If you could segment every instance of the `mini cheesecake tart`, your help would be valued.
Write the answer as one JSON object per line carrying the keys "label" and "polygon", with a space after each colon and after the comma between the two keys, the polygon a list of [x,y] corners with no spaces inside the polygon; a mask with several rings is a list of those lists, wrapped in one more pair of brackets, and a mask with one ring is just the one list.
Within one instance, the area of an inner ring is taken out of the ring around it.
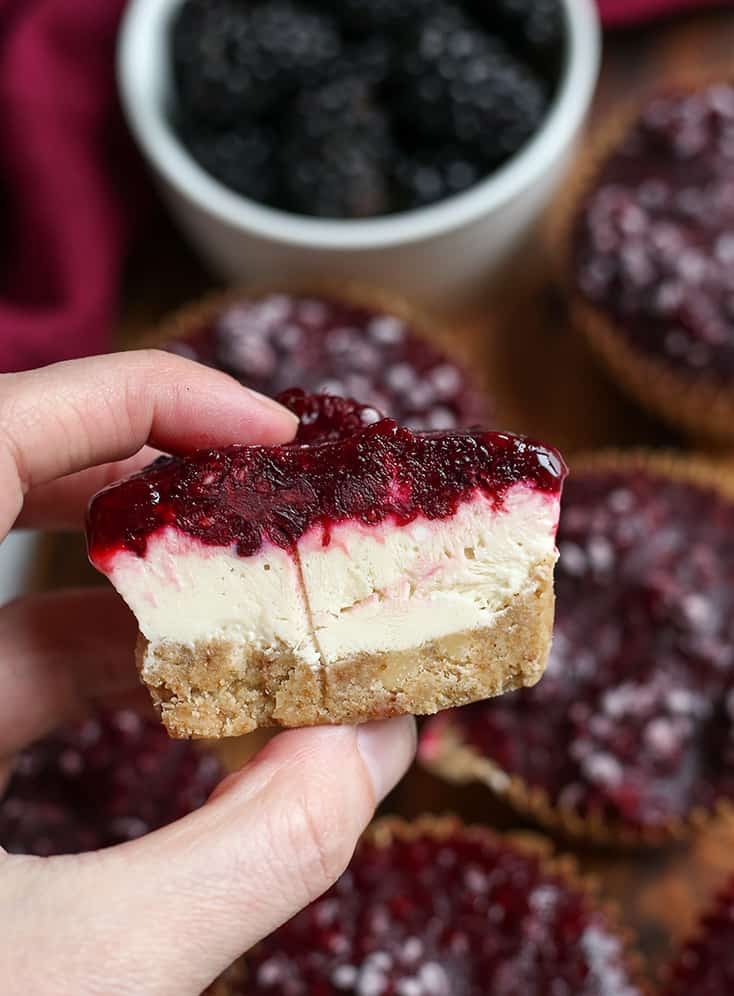
{"label": "mini cheesecake tart", "polygon": [[214,294],[176,314],[155,332],[151,341],[171,351],[228,372],[246,386],[273,397],[296,384],[307,391],[349,397],[376,408],[413,429],[442,430],[492,424],[494,412],[486,385],[466,371],[471,359],[455,331],[444,329],[402,300],[379,291],[347,285],[332,287],[324,286],[290,291],[241,289]]}
{"label": "mini cheesecake tart", "polygon": [[215,737],[242,734],[259,726],[357,722],[404,713],[429,713],[537,682],[545,665],[552,628],[554,543],[565,466],[558,452],[514,435],[482,431],[414,432],[368,408],[341,398],[291,391],[280,398],[301,420],[294,443],[278,447],[235,446],[219,451],[200,451],[187,458],[162,458],[149,469],[98,494],[89,506],[88,538],[91,561],[110,578],[135,613],[141,629],[138,666],[172,735]]}
{"label": "mini cheesecake tart", "polygon": [[627,937],[618,929],[615,912],[599,904],[593,884],[578,877],[572,859],[556,857],[541,838],[500,836],[480,827],[465,827],[452,818],[425,817],[409,824],[390,819],[376,824],[363,838],[347,871],[326,894],[247,954],[213,990],[211,996],[351,996],[478,996],[561,992],[581,996],[641,996],[638,958],[630,950]]}
{"label": "mini cheesecake tart", "polygon": [[734,992],[734,876],[728,882],[709,911],[702,919],[696,934],[683,946],[667,973],[661,989],[661,996],[721,996]]}
{"label": "mini cheesecake tart", "polygon": [[734,800],[734,485],[733,474],[710,464],[666,455],[612,453],[578,460],[566,488],[558,536],[560,556],[556,574],[557,606],[553,646],[545,678],[537,687],[440,715],[425,726],[418,755],[428,769],[455,782],[479,781],[543,823],[571,835],[609,844],[653,843],[685,836]]}
{"label": "mini cheesecake tart", "polygon": [[734,180],[734,79],[676,82],[609,120],[582,158],[553,219],[551,237],[561,268],[561,278],[571,296],[573,321],[621,384],[644,406],[691,433],[724,442],[734,441]]}
{"label": "mini cheesecake tart", "polygon": [[225,773],[214,755],[187,743],[171,741],[160,724],[126,709],[98,715],[65,727],[22,751],[15,759],[8,786],[0,799],[0,846],[11,853],[44,856],[85,852],[123,843],[172,822],[202,805]]}

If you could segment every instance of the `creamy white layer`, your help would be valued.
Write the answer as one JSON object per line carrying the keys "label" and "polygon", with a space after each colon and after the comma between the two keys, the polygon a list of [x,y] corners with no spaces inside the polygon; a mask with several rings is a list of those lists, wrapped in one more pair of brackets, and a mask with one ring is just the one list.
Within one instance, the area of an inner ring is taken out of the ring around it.
{"label": "creamy white layer", "polygon": [[320,531],[313,531],[298,545],[303,577],[317,643],[326,663],[361,652],[405,650],[451,634],[491,626],[517,593],[527,589],[534,566],[554,553],[559,504],[546,494],[519,484],[508,494],[502,507],[497,511],[482,493],[462,504],[450,519],[430,520],[422,517],[403,527],[388,522],[373,528],[349,522],[332,529],[328,546],[324,547]]}
{"label": "creamy white layer", "polygon": [[298,543],[298,559],[269,543],[251,557],[239,557],[232,548],[211,547],[170,527],[149,538],[144,558],[124,551],[116,556],[109,576],[137,617],[142,634],[152,643],[168,640],[183,643],[222,637],[267,651],[291,647],[306,664],[316,666],[361,653],[405,650],[457,632],[490,626],[515,595],[534,584],[533,568],[554,554],[559,499],[519,483],[508,494],[498,510],[479,492],[449,519],[431,520],[421,517],[404,527],[388,521],[374,528],[350,521],[332,528],[327,546],[320,528],[313,529]]}
{"label": "creamy white layer", "polygon": [[254,557],[240,557],[233,548],[209,546],[170,527],[150,537],[144,558],[126,551],[115,556],[109,577],[137,618],[140,631],[153,644],[167,640],[187,644],[218,637],[246,644],[266,652],[292,647],[303,660],[313,666],[319,666],[320,658],[313,640],[297,564],[292,555],[272,544],[265,544]]}

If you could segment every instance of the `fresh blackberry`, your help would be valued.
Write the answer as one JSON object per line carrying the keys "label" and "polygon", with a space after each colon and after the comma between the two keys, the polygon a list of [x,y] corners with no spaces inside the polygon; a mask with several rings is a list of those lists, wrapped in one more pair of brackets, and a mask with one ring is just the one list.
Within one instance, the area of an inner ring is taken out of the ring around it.
{"label": "fresh blackberry", "polygon": [[240,123],[243,117],[268,111],[285,95],[323,80],[341,48],[340,37],[332,18],[290,0],[269,0],[267,4],[253,6],[232,0],[187,0],[173,26],[173,68],[182,110],[210,124]]}
{"label": "fresh blackberry", "polygon": [[546,78],[553,81],[557,78],[564,50],[565,28],[564,14],[560,0],[471,0],[470,7],[482,25],[494,33],[499,33],[508,43],[512,50],[530,62],[538,72]]}
{"label": "fresh blackberry", "polygon": [[372,103],[369,88],[362,80],[348,79],[336,81],[315,91],[303,94],[295,101],[284,127],[282,173],[288,208],[299,213],[332,218],[360,218],[384,213],[390,209],[390,190],[388,168],[392,153],[392,143],[387,116]]}
{"label": "fresh blackberry", "polygon": [[380,34],[375,34],[368,38],[353,40],[344,44],[341,56],[335,61],[329,74],[330,79],[335,81],[347,78],[352,78],[360,80],[371,86],[378,86],[384,83],[391,75],[400,57],[399,49],[393,38]]}
{"label": "fresh blackberry", "polygon": [[356,34],[398,28],[424,18],[429,15],[434,5],[434,0],[321,0],[321,4],[338,18],[344,32],[348,34]]}
{"label": "fresh blackberry", "polygon": [[545,88],[529,67],[515,58],[500,41],[487,35],[480,27],[453,8],[442,9],[418,26],[406,50],[396,83],[395,106],[404,130],[414,130],[432,140],[456,142],[479,153],[489,166],[496,166],[516,152],[538,128],[547,109],[548,100]]}
{"label": "fresh blackberry", "polygon": [[250,122],[238,129],[217,130],[197,123],[183,125],[180,132],[182,139],[192,155],[207,172],[235,192],[264,203],[272,203],[278,192],[275,139],[271,130],[254,122]]}
{"label": "fresh blackberry", "polygon": [[411,210],[428,205],[459,193],[475,185],[487,174],[487,168],[478,157],[457,146],[448,145],[442,147],[420,150],[397,156],[394,172],[400,208]]}
{"label": "fresh blackberry", "polygon": [[493,9],[493,16],[499,17],[510,35],[528,49],[547,52],[555,48],[562,48],[564,41],[564,15],[560,0],[489,0],[489,4]]}

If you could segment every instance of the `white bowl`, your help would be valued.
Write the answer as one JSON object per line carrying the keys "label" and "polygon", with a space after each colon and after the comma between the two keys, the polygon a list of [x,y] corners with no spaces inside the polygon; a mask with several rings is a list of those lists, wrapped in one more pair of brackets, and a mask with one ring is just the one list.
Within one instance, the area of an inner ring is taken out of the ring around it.
{"label": "white bowl", "polygon": [[174,13],[184,0],[130,0],[121,32],[118,56],[118,77],[123,105],[131,129],[158,178],[161,190],[181,228],[211,267],[230,281],[305,282],[316,279],[355,279],[447,305],[481,285],[525,237],[545,207],[561,179],[593,95],[599,65],[600,33],[594,0],[563,0],[568,28],[568,55],[557,95],[541,128],[530,142],[502,168],[466,192],[424,209],[368,220],[323,220],[297,216],[266,207],[231,191],[210,176],[191,157],[173,132],[168,115],[172,100],[168,30]]}

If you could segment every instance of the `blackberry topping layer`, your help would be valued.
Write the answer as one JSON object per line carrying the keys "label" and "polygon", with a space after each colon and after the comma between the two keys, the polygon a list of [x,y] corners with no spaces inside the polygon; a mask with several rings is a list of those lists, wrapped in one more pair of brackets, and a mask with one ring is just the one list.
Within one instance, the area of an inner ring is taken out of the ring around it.
{"label": "blackberry topping layer", "polygon": [[707,488],[641,471],[600,473],[572,477],[566,486],[558,536],[560,559],[556,569],[556,623],[550,661],[543,681],[531,690],[522,690],[451,714],[467,742],[504,771],[547,793],[553,805],[633,830],[658,829],[687,818],[697,806],[710,810],[719,797],[734,798],[734,504]]}
{"label": "blackberry topping layer", "polygon": [[309,391],[348,396],[375,407],[413,429],[449,429],[491,423],[488,400],[482,397],[463,369],[419,335],[407,322],[390,313],[331,298],[272,294],[229,304],[203,324],[167,346],[171,350],[224,370],[248,386],[272,397],[296,384]]}
{"label": "blackberry topping layer", "polygon": [[576,284],[585,298],[612,318],[615,329],[629,344],[692,379],[702,377],[721,384],[734,380],[734,180],[734,84],[723,82],[698,91],[662,93],[649,101],[616,150],[605,161],[585,202],[576,227],[574,250]]}
{"label": "blackberry topping layer", "polygon": [[302,417],[301,436],[293,444],[279,447],[235,446],[220,450],[200,450],[186,458],[162,458],[145,471],[98,494],[91,504],[88,519],[90,555],[97,566],[122,547],[143,556],[149,535],[171,525],[209,545],[228,546],[235,544],[240,556],[253,555],[265,540],[288,550],[314,525],[323,529],[323,544],[328,545],[330,528],[341,521],[356,520],[372,526],[389,518],[402,525],[421,515],[434,520],[451,515],[463,500],[480,491],[500,508],[506,491],[518,482],[557,495],[566,470],[558,452],[514,435],[482,431],[415,433],[371,409],[328,396],[307,397],[301,391],[290,391],[281,400]]}
{"label": "blackberry topping layer", "polygon": [[421,832],[407,838],[395,837],[388,843],[367,840],[360,845],[348,870],[330,891],[272,935],[242,960],[242,985],[234,984],[233,996],[292,996],[353,994],[357,996],[509,996],[534,993],[571,993],[577,996],[637,996],[640,992],[627,967],[624,946],[603,912],[594,908],[581,888],[568,884],[563,876],[546,867],[546,859],[486,833],[457,829],[449,836]]}
{"label": "blackberry topping layer", "polygon": [[70,725],[21,752],[16,759],[7,790],[0,800],[0,845],[11,853],[45,856],[90,851],[131,840],[175,820],[202,805],[224,774],[216,758],[185,743],[172,741],[159,722],[151,722],[130,711],[116,711]]}

